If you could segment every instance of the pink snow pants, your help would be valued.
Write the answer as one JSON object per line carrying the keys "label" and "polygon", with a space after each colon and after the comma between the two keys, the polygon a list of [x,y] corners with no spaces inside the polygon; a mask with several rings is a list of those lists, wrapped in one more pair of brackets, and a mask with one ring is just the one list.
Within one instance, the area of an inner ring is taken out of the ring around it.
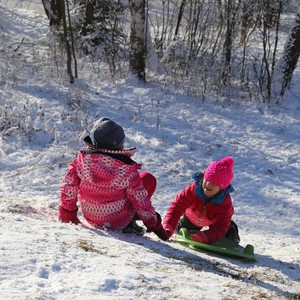
{"label": "pink snow pants", "polygon": [[147,172],[141,172],[140,175],[140,177],[142,180],[144,188],[147,190],[148,194],[148,199],[151,199],[155,191],[157,183],[156,179],[151,173]]}

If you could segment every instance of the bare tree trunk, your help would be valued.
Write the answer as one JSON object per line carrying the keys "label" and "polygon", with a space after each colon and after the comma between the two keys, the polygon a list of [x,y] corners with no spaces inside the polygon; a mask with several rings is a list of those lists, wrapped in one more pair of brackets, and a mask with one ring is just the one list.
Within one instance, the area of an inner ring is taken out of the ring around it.
{"label": "bare tree trunk", "polygon": [[226,36],[225,38],[224,49],[225,65],[228,66],[230,65],[231,59],[232,44],[233,38],[233,7],[232,0],[229,0],[227,4],[226,11]]}
{"label": "bare tree trunk", "polygon": [[83,24],[81,34],[84,36],[86,36],[89,30],[88,27],[89,23],[90,25],[94,19],[94,10],[96,2],[96,0],[88,0],[86,6],[85,15]]}
{"label": "bare tree trunk", "polygon": [[131,13],[131,21],[130,44],[130,69],[132,73],[136,75],[138,79],[145,82],[146,81],[145,68],[146,53],[145,30],[145,0],[129,0],[130,9]]}
{"label": "bare tree trunk", "polygon": [[67,59],[67,73],[69,77],[70,83],[74,83],[74,77],[72,73],[72,53],[68,35],[67,23],[67,19],[65,9],[65,5],[64,0],[62,0],[61,3],[61,8],[63,25],[64,39],[66,47]]}
{"label": "bare tree trunk", "polygon": [[287,42],[285,48],[282,60],[282,64],[281,69],[283,75],[281,83],[281,87],[280,96],[283,96],[285,92],[289,87],[292,79],[293,73],[296,67],[299,58],[300,52],[300,7],[296,16],[295,24],[291,31]]}
{"label": "bare tree trunk", "polygon": [[182,0],[181,6],[180,7],[178,16],[177,21],[177,23],[174,36],[173,40],[175,41],[177,37],[180,25],[184,11],[184,8],[186,4],[186,0]]}
{"label": "bare tree trunk", "polygon": [[42,0],[45,12],[50,22],[50,26],[59,26],[61,21],[62,21],[63,16],[63,12],[61,11],[62,7],[62,4],[63,0]]}
{"label": "bare tree trunk", "polygon": [[226,4],[225,10],[226,10],[225,14],[226,18],[226,32],[224,46],[224,68],[222,74],[222,78],[225,85],[227,82],[228,76],[230,73],[231,60],[232,52],[233,36],[233,32],[235,24],[235,16],[233,0],[228,0]]}

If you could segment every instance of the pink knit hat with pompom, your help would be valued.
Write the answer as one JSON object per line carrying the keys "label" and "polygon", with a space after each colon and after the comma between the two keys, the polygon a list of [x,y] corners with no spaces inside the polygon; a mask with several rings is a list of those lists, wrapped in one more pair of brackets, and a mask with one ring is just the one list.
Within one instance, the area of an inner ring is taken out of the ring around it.
{"label": "pink knit hat with pompom", "polygon": [[204,175],[204,179],[205,179],[216,185],[221,189],[225,189],[226,188],[230,185],[233,178],[234,177],[233,172],[234,161],[232,157],[227,156],[218,161],[212,162],[205,171]]}

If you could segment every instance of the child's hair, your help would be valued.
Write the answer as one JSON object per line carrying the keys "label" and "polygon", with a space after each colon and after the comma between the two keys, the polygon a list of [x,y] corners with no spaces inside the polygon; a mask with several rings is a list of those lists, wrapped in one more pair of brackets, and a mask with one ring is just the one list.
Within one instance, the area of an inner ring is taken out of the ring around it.
{"label": "child's hair", "polygon": [[204,175],[204,179],[205,179],[211,182],[216,185],[221,189],[225,189],[226,188],[230,185],[233,178],[234,177],[233,172],[234,161],[232,157],[227,156],[223,158],[219,161],[212,162],[207,168],[205,171]]}

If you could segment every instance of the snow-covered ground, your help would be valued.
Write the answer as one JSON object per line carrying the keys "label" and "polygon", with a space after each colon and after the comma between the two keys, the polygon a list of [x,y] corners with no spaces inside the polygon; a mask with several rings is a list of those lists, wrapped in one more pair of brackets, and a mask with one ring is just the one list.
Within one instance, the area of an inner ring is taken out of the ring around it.
{"label": "snow-covered ground", "polygon": [[[55,55],[49,49],[47,20],[40,9],[34,11],[36,1],[14,1],[0,1],[0,64],[1,68],[0,87],[0,199],[1,203],[0,212],[0,299],[215,299],[300,299],[300,179],[300,79],[298,67],[293,82],[292,89],[282,104],[269,107],[252,102],[239,103],[233,100],[230,105],[212,99],[204,101],[188,97],[168,87],[152,83],[141,85],[129,80],[114,82],[102,80],[92,65],[79,65],[80,80],[71,85],[56,76]],[[88,227],[57,223],[57,212],[60,182],[68,165],[82,146],[82,139],[99,116],[108,116],[123,126],[127,136],[126,145],[139,148],[133,159],[143,164],[143,169],[152,172],[159,182],[153,201],[154,206],[163,217],[175,194],[192,181],[192,173],[203,169],[212,161],[231,154],[235,160],[235,171],[233,200],[235,208],[234,220],[239,224],[242,245],[254,244],[257,262],[247,262],[205,253],[196,252],[172,241],[164,242],[151,233],[138,237],[117,232],[95,230]]]}

